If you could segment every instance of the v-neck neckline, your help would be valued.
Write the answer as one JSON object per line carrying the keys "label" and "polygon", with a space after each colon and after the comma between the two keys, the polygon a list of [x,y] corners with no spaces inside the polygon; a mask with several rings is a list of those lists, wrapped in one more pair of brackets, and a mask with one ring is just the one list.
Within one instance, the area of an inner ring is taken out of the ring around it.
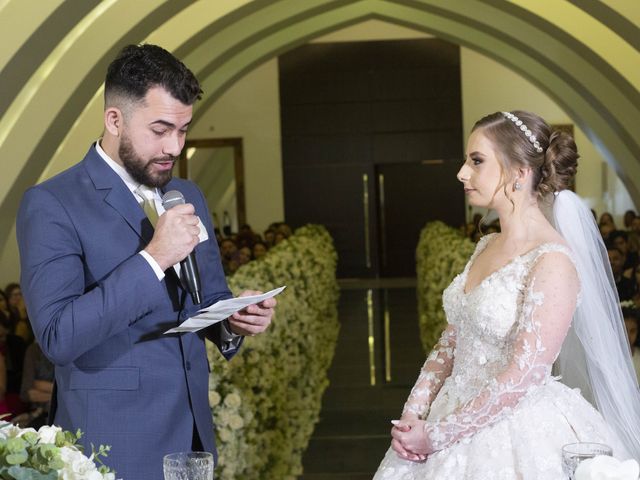
{"label": "v-neck neckline", "polygon": [[471,289],[467,290],[467,282],[470,271],[478,256],[483,252],[484,252],[489,245],[489,240],[484,247],[470,262],[467,268],[464,277],[464,281],[462,285],[462,292],[464,296],[468,296],[480,287],[491,278],[517,261],[529,255],[538,249],[548,245],[555,245],[564,246],[557,242],[544,242],[537,245],[523,253],[515,256],[499,267],[487,275]]}

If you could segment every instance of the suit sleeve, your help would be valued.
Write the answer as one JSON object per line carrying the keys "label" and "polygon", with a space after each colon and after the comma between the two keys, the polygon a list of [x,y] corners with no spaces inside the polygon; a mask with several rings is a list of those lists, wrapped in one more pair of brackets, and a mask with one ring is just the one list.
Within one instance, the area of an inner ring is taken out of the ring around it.
{"label": "suit sleeve", "polygon": [[17,234],[21,260],[21,282],[34,332],[44,354],[56,365],[67,365],[108,338],[118,333],[151,311],[166,294],[151,267],[144,258],[136,253],[121,263],[89,290],[85,290],[84,262],[82,245],[72,220],[63,206],[53,194],[43,188],[35,187],[26,192],[19,209],[17,223]]}

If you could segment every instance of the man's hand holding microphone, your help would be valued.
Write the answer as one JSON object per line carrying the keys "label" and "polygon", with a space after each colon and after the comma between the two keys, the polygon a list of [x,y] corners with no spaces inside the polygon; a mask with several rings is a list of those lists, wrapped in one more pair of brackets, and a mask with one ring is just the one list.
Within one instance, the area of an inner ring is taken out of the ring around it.
{"label": "man's hand holding microphone", "polygon": [[[185,203],[184,198],[180,192],[173,190],[163,195],[163,205],[166,211],[159,218],[155,227],[154,236],[145,249],[156,261],[163,271],[180,262],[183,278],[196,304],[200,304],[200,280],[194,250],[199,241],[199,220],[195,213],[195,207],[191,204]],[[264,332],[270,325],[277,302],[273,297],[256,304],[250,305],[228,317],[229,326],[233,333],[238,335],[251,336]],[[260,291],[246,290],[238,296],[260,295]]]}

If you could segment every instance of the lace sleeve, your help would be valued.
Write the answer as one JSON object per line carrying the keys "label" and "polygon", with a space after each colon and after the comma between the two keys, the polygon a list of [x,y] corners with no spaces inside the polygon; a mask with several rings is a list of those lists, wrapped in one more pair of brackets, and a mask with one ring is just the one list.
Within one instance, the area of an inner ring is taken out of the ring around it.
{"label": "lace sleeve", "polygon": [[526,279],[520,316],[513,328],[509,359],[501,372],[479,391],[477,395],[441,421],[424,424],[425,432],[432,451],[437,451],[474,434],[479,430],[494,423],[512,410],[527,392],[546,381],[550,377],[551,366],[559,353],[563,341],[569,328],[577,300],[579,284],[574,264],[565,253],[549,252],[540,256]]}
{"label": "lace sleeve", "polygon": [[449,324],[442,334],[438,342],[434,347],[422,367],[417,380],[412,389],[404,406],[402,416],[414,415],[418,418],[423,419],[426,415],[431,404],[447,376],[451,373],[456,343],[456,327]]}

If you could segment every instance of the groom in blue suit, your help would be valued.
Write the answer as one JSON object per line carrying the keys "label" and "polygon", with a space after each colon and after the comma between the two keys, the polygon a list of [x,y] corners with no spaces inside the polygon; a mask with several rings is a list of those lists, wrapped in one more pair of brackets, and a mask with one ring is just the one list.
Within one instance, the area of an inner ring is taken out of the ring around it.
{"label": "groom in blue suit", "polygon": [[[270,299],[250,307],[199,333],[168,335],[162,333],[214,302],[231,297],[224,277],[211,219],[203,195],[192,182],[172,178],[171,171],[184,145],[186,132],[192,117],[192,107],[202,92],[194,74],[168,52],[154,45],[126,46],[109,67],[105,83],[104,133],[79,164],[25,192],[18,216],[17,229],[22,271],[21,283],[36,338],[46,356],[55,364],[56,377],[52,411],[54,423],[66,429],[84,431],[83,443],[90,453],[90,444],[113,446],[106,463],[124,480],[158,480],[162,478],[162,457],[169,452],[195,450],[215,451],[214,427],[208,402],[209,369],[204,339],[211,339],[228,360],[237,352],[244,336],[262,333],[271,322],[276,300]],[[202,303],[195,306],[183,283],[179,262],[194,251],[201,276]],[[180,190],[186,203],[164,211],[160,197],[168,190]]]}

